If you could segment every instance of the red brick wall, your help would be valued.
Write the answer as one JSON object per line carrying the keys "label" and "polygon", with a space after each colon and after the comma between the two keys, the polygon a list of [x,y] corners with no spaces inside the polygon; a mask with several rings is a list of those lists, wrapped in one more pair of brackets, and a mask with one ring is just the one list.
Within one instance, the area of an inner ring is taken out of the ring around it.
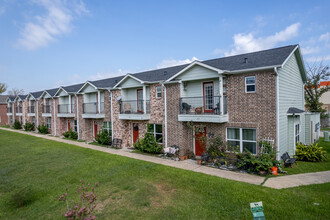
{"label": "red brick wall", "polygon": [[7,104],[0,104],[0,125],[5,125],[9,124],[7,113]]}

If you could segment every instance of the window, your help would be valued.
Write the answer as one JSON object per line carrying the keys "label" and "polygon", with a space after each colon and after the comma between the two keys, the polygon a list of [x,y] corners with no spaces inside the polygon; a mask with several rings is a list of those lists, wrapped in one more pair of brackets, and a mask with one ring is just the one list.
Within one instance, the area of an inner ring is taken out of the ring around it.
{"label": "window", "polygon": [[77,120],[74,120],[74,131],[77,132],[78,132]]}
{"label": "window", "polygon": [[161,98],[162,97],[162,93],[161,86],[157,86],[159,87],[156,87],[157,98]]}
{"label": "window", "polygon": [[300,126],[301,125],[297,124],[295,126],[295,143],[299,143],[300,141]]}
{"label": "window", "polygon": [[147,132],[153,134],[156,139],[156,140],[158,143],[162,143],[163,141],[162,125],[160,124],[148,124],[147,127]]}
{"label": "window", "polygon": [[31,123],[34,124],[35,124],[35,117],[33,115],[31,118]]}
{"label": "window", "polygon": [[249,77],[245,77],[245,89],[246,93],[252,93],[256,91],[255,80],[255,76],[251,76]]}
{"label": "window", "polygon": [[111,122],[108,122],[104,121],[103,124],[103,130],[107,130],[110,137],[112,136],[112,127]]}
{"label": "window", "polygon": [[[248,151],[252,153],[252,154],[256,154],[257,152],[256,130],[256,129],[233,128],[227,128],[227,135],[228,151],[237,151],[241,152]],[[236,147],[240,147],[237,150]]]}
{"label": "window", "polygon": [[48,129],[51,129],[51,119],[52,118],[48,117],[46,119],[46,125]]}
{"label": "window", "polygon": [[214,107],[213,106],[213,82],[204,82],[203,85],[204,89],[203,94],[204,92],[204,106],[205,112],[213,112]]}

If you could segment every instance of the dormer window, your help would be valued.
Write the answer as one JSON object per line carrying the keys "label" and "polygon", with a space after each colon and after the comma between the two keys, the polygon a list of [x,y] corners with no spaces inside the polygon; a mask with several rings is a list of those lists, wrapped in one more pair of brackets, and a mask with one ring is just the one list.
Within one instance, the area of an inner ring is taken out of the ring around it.
{"label": "dormer window", "polygon": [[248,93],[254,93],[256,90],[255,80],[255,76],[248,76],[250,77],[245,77],[245,92]]}

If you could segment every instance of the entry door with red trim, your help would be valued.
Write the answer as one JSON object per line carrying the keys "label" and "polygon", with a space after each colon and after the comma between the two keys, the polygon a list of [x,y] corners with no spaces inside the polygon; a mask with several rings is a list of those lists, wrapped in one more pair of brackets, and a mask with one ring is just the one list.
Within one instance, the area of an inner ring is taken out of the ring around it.
{"label": "entry door with red trim", "polygon": [[94,138],[97,138],[98,126],[96,122],[94,120]]}
{"label": "entry door with red trim", "polygon": [[214,89],[213,82],[204,82],[203,85],[203,98],[204,112],[210,113],[214,111]]}
{"label": "entry door with red trim", "polygon": [[137,139],[138,141],[139,135],[139,131],[138,124],[137,123],[133,123],[133,127],[132,125],[133,129],[133,143],[136,143]]}
{"label": "entry door with red trim", "polygon": [[205,140],[206,139],[202,137],[206,137],[206,127],[202,127],[204,128],[198,128],[198,131],[195,132],[195,155],[197,156],[201,156],[204,151],[206,145]]}

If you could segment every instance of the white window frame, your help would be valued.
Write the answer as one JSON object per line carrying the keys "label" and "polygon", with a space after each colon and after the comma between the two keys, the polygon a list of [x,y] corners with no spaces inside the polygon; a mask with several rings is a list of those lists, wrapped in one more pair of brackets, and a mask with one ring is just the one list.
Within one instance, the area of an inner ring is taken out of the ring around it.
{"label": "white window frame", "polygon": [[[52,118],[48,117],[46,119],[46,125],[48,129],[51,129],[51,119]],[[48,122],[49,119],[49,124]]]}
{"label": "white window frame", "polygon": [[[297,142],[300,142],[300,129],[301,131],[300,127],[300,123],[295,123],[294,126],[294,144],[296,145]],[[298,127],[298,133],[297,130],[297,125]],[[297,139],[298,136],[298,141],[296,141]]]}
{"label": "white window frame", "polygon": [[[110,136],[111,138],[112,135],[112,124],[111,121],[103,121],[102,125],[102,129],[105,130],[109,131],[108,132],[108,134],[111,134]],[[104,123],[106,123],[107,127],[104,127]],[[111,133],[110,132],[111,130]]]}
{"label": "white window frame", "polygon": [[[156,89],[156,96],[157,98],[161,98],[162,96],[162,90],[161,86],[157,86]],[[159,90],[161,91],[158,91]]]}
{"label": "white window frame", "polygon": [[[246,77],[245,78],[245,93],[255,93],[256,91],[256,77],[254,76],[248,76]],[[250,85],[254,85],[254,89],[255,87],[254,91],[247,91],[247,86],[252,86]],[[247,79],[250,78],[254,77],[252,78],[254,78],[254,83],[247,83]]]}
{"label": "white window frame", "polygon": [[[162,144],[164,139],[163,130],[163,125],[161,124],[149,124],[153,126],[153,132],[149,132],[148,130],[148,126],[147,128],[147,132],[153,134],[153,136],[156,138],[156,135],[159,134],[157,135],[161,134],[162,136],[162,141],[160,142],[159,143],[157,139],[156,140],[157,142],[157,143]],[[159,133],[156,132],[156,125],[161,125],[162,127],[162,133]]]}
{"label": "white window frame", "polygon": [[[257,153],[257,146],[258,148],[257,141],[257,129],[255,128],[243,128],[231,127],[227,127],[226,130],[226,144],[229,141],[239,141],[240,145],[239,144],[241,154],[243,151],[243,143],[246,142],[252,143],[256,143],[256,152],[255,156]],[[255,130],[256,132],[256,139],[255,141],[247,140],[243,140],[243,130]],[[239,138],[241,139],[228,139],[228,129],[239,129]],[[253,154],[252,151],[251,153]]]}

